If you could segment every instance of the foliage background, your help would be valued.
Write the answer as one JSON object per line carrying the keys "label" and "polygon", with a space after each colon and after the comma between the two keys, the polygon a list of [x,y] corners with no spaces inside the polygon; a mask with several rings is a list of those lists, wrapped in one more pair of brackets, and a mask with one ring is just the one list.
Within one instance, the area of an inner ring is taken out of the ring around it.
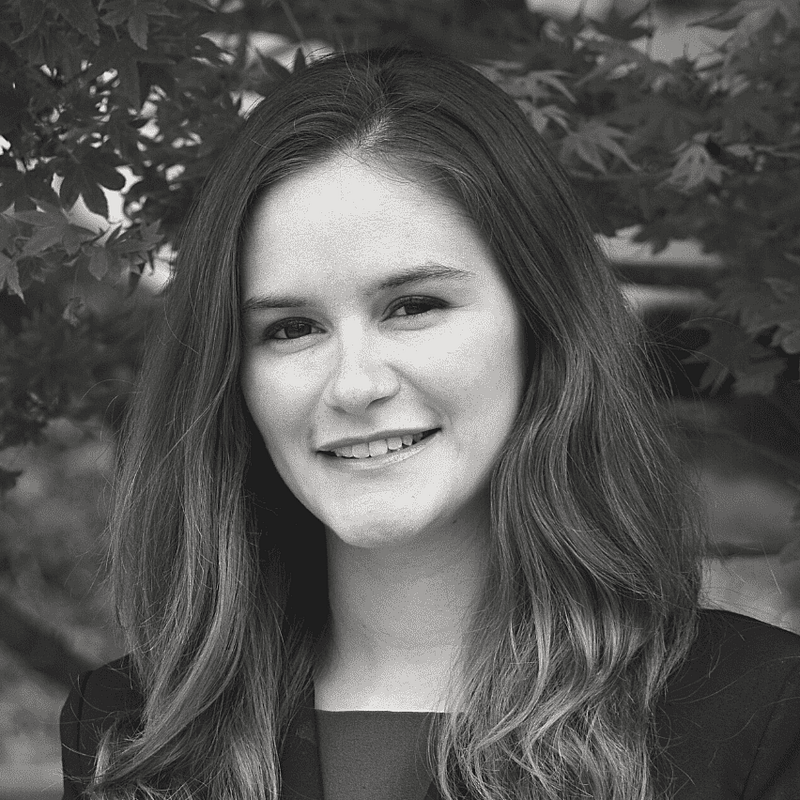
{"label": "foliage background", "polygon": [[[719,259],[720,268],[693,271],[618,264],[622,282],[703,288],[705,305],[670,309],[649,320],[654,332],[654,376],[676,399],[714,398],[714,431],[782,469],[783,481],[800,481],[800,191],[800,4],[795,0],[744,0],[713,5],[704,24],[722,42],[709,54],[660,61],[651,56],[653,2],[630,16],[614,11],[601,21],[580,17],[558,21],[532,12],[519,0],[7,0],[0,7],[0,493],[6,493],[0,511],[0,676],[39,674],[52,686],[65,686],[68,675],[115,654],[113,620],[98,582],[103,572],[102,540],[113,439],[142,356],[142,340],[160,306],[151,282],[173,257],[177,233],[210,166],[253,102],[289,71],[256,48],[259,31],[280,34],[296,44],[318,42],[332,49],[401,43],[445,51],[476,65],[517,100],[536,129],[546,138],[585,196],[595,231],[607,235],[634,228],[636,240],[658,251],[688,237]],[[785,562],[800,556],[797,535],[773,544]],[[64,494],[55,505],[43,501],[56,483]],[[291,68],[303,69],[307,58],[299,47]],[[695,433],[704,426],[690,413],[683,420]],[[764,546],[748,539],[743,549]]]}

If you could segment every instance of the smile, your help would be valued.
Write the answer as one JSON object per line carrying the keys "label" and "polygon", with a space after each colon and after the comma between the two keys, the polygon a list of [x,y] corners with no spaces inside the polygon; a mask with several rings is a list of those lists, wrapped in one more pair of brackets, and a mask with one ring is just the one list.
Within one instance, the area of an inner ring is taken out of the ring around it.
{"label": "smile", "polygon": [[331,460],[343,465],[362,466],[386,464],[400,461],[422,449],[438,433],[440,429],[433,429],[428,431],[349,445],[330,451],[322,451]]}
{"label": "smile", "polygon": [[414,434],[409,434],[350,445],[335,449],[330,453],[338,458],[357,459],[366,459],[385,455],[389,452],[398,451],[412,446],[437,431],[432,430]]}

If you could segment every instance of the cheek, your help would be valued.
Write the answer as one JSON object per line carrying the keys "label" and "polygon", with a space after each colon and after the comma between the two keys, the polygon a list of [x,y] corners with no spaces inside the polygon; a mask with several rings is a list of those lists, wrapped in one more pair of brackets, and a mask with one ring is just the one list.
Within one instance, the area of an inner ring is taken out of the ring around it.
{"label": "cheek", "polygon": [[270,452],[292,428],[298,420],[303,392],[299,381],[273,368],[267,369],[258,363],[258,358],[245,359],[240,375],[241,386],[245,403]]}
{"label": "cheek", "polygon": [[472,324],[459,327],[435,355],[429,353],[426,367],[433,383],[440,387],[442,396],[462,410],[483,415],[491,413],[493,419],[499,415],[504,419],[510,414],[515,414],[521,402],[525,378],[524,335],[518,318],[505,312],[495,312],[472,320]]}

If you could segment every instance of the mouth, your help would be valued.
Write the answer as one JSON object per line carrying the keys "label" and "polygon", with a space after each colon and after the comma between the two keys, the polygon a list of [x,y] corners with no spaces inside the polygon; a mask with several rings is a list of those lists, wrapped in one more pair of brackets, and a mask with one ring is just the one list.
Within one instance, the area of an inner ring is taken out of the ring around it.
{"label": "mouth", "polygon": [[332,458],[341,459],[366,460],[412,449],[422,441],[437,433],[440,429],[436,428],[422,432],[350,445],[330,451],[321,451],[324,455]]}

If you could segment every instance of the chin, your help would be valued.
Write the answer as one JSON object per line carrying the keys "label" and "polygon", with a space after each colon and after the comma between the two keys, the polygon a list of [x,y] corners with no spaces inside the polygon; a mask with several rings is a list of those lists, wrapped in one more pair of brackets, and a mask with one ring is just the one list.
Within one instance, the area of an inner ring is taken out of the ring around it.
{"label": "chin", "polygon": [[397,520],[378,520],[373,518],[362,521],[333,521],[325,526],[327,533],[333,536],[347,546],[366,549],[373,549],[402,546],[411,542],[417,537],[425,526],[421,523],[417,524],[409,524],[409,520],[404,520],[402,524],[398,524]]}

